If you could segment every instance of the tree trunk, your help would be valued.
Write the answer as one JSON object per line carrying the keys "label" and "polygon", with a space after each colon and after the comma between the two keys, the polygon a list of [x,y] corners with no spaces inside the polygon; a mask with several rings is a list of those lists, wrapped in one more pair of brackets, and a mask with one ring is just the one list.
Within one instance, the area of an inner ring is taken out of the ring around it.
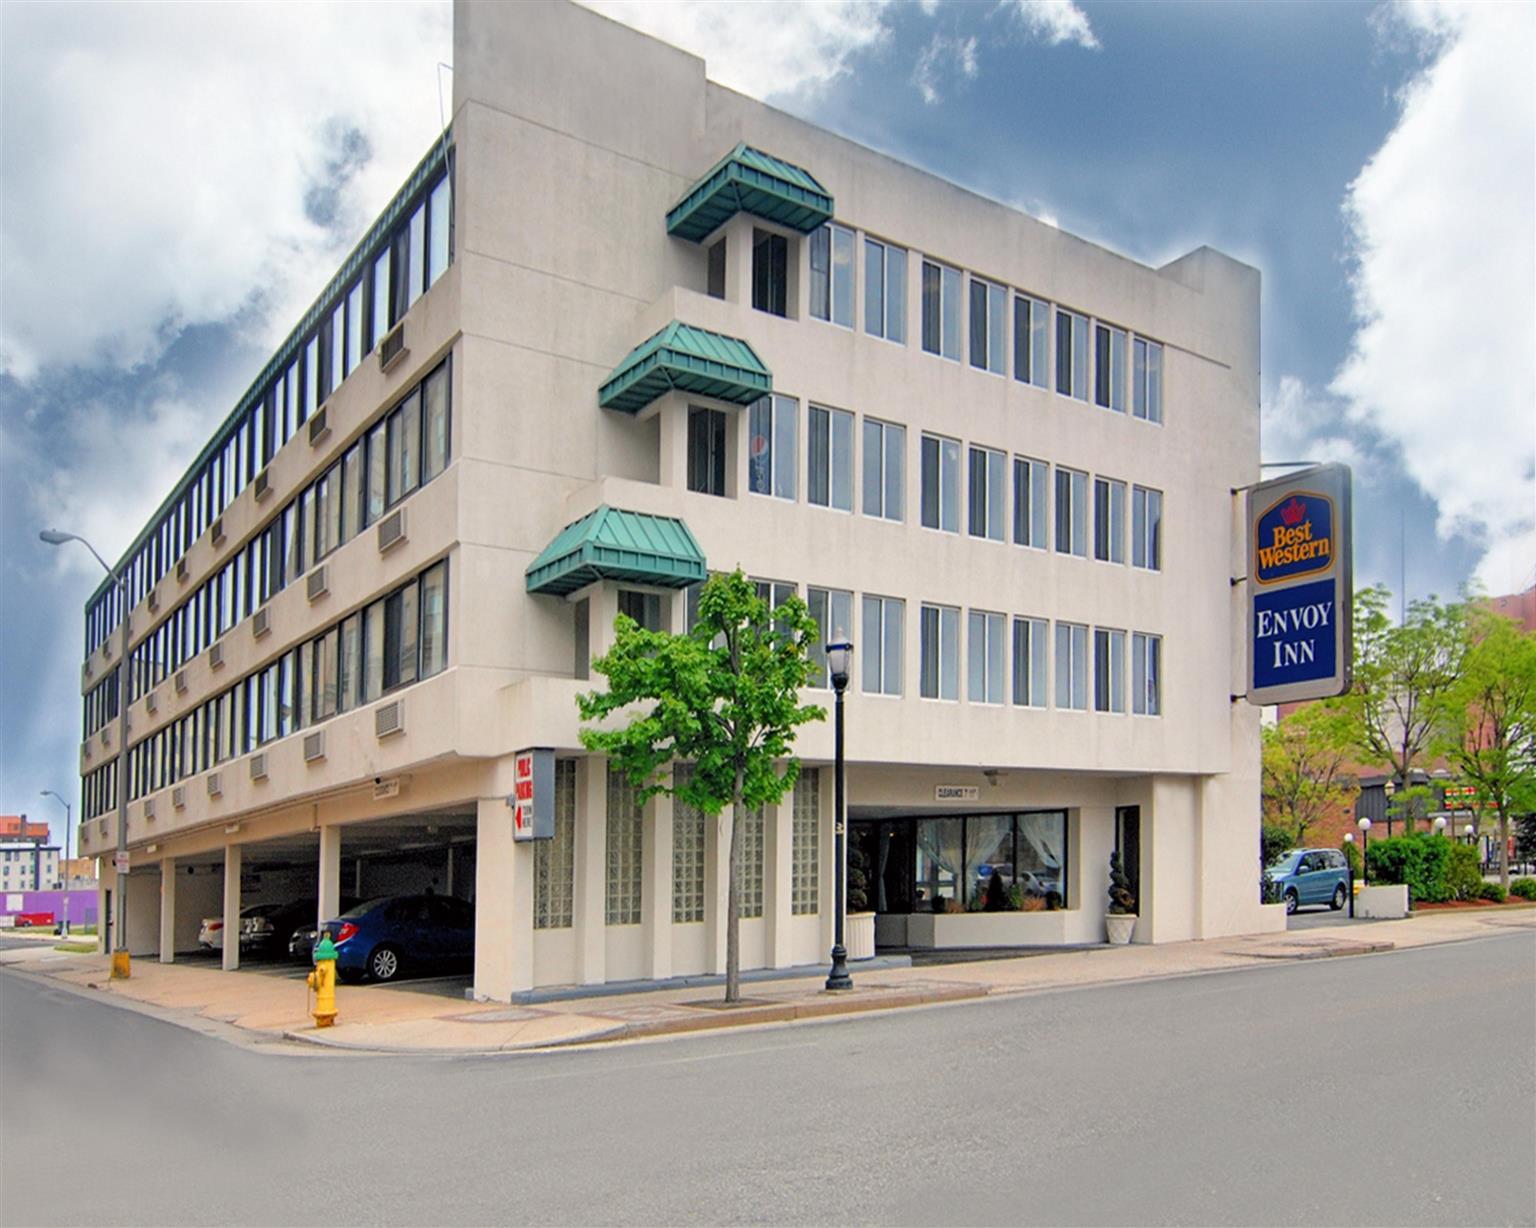
{"label": "tree trunk", "polygon": [[738,765],[729,823],[728,878],[726,932],[726,985],[725,1002],[731,1005],[740,1001],[739,937],[739,889],[738,872],[740,829],[739,812],[741,806],[744,772]]}
{"label": "tree trunk", "polygon": [[1501,807],[1498,814],[1500,882],[1507,895],[1510,882],[1509,849],[1509,816],[1507,808]]}

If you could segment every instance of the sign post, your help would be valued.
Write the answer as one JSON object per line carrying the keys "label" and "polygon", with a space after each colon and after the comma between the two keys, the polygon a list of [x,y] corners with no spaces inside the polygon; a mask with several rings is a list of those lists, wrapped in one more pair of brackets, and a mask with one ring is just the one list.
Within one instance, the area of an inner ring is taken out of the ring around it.
{"label": "sign post", "polygon": [[1251,488],[1248,503],[1248,700],[1257,706],[1338,696],[1348,690],[1352,679],[1352,540],[1351,473],[1346,465],[1332,464],[1310,468]]}

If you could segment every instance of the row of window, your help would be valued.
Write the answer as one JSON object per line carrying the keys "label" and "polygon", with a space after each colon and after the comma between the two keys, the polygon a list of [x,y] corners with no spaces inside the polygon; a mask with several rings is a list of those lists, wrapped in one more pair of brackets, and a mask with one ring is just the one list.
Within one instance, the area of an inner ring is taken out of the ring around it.
{"label": "row of window", "polygon": [[[607,772],[605,846],[606,851],[605,924],[632,925],[641,923],[644,892],[643,811],[638,791],[625,774],[610,765]],[[569,928],[573,923],[575,854],[575,760],[556,760],[554,837],[535,846],[535,929]],[[819,905],[819,768],[802,768],[791,793],[791,911],[796,915],[815,914]],[[678,798],[673,805],[672,918],[675,924],[701,923],[705,917],[706,849],[706,815]],[[741,826],[737,865],[739,916],[749,919],[763,916],[764,886],[764,810],[760,807],[737,815],[735,822]],[[680,780],[692,769],[686,764],[674,768]]]}
{"label": "row of window", "polygon": [[[1013,379],[1155,423],[1162,422],[1163,345],[1122,328],[924,256],[919,259],[920,343],[924,351],[959,363],[963,344],[970,367]],[[846,226],[829,222],[806,238],[810,314],[814,318],[851,329],[855,327],[857,235]],[[865,234],[862,326],[866,334],[906,345],[908,251]],[[788,314],[789,239],[782,235],[757,228],[753,246],[753,306],[781,317]],[[709,293],[724,297],[724,238],[711,247]]]}
{"label": "row of window", "polygon": [[118,709],[118,666],[114,666],[105,677],[85,694],[83,702],[83,739],[87,739],[116,718]]}
{"label": "row of window", "polygon": [[283,507],[257,534],[171,612],[130,653],[131,700],[142,696],[401,500],[444,470],[450,458],[451,362],[447,359],[382,416],[330,467]]}
{"label": "row of window", "polygon": [[[441,672],[447,664],[447,562],[443,561],[256,671],[198,707],[134,744],[128,751],[129,800],[139,798],[341,713],[374,701],[390,691]],[[117,805],[110,771],[104,768],[87,775],[84,782],[85,819],[105,813]]]}
{"label": "row of window", "polygon": [[[136,606],[299,428],[447,268],[452,258],[452,176],[449,164],[421,189],[420,196],[393,231],[382,232],[350,284],[337,277],[306,336],[296,332],[278,353],[289,356],[246,408],[227,424],[199,469],[184,479],[179,498],[152,529],[127,564],[129,604]],[[95,650],[118,624],[117,593],[112,585],[86,609],[86,656]]]}
{"label": "row of window", "polygon": [[[965,489],[964,530],[968,535],[1048,550],[1050,507],[1055,504],[1055,551],[1085,557],[1089,554],[1089,474],[1057,465],[1053,493],[1048,462],[924,432],[920,438],[920,524],[951,534],[962,532],[962,493]],[[1139,568],[1161,570],[1163,492],[1101,475],[1093,477],[1092,557],[1111,563],[1127,562],[1127,503],[1130,510],[1130,563]],[[752,404],[748,413],[749,446],[748,487],[753,493],[793,500],[798,497],[798,400],[773,393]],[[853,512],[855,499],[854,464],[855,417],[851,412],[812,404],[807,405],[806,492],[810,504]],[[865,416],[862,423],[863,475],[858,497],[863,515],[900,522],[905,519],[906,427]],[[723,411],[694,406],[689,414],[688,489],[722,497],[726,492],[726,417]],[[964,489],[961,468],[963,451],[966,458]]]}

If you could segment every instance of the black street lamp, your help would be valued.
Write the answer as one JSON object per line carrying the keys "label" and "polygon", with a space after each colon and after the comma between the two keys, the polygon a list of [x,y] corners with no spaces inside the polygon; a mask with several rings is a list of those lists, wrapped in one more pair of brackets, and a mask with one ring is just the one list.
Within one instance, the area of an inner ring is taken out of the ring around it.
{"label": "black street lamp", "polygon": [[[1349,908],[1348,915],[1351,919],[1355,919],[1355,886],[1353,868],[1353,860],[1348,858],[1346,853],[1346,858],[1348,866],[1349,886]],[[1353,833],[1346,832],[1343,837],[1344,842],[1352,846],[1354,841]]]}
{"label": "black street lamp", "polygon": [[846,895],[846,840],[844,732],[844,693],[848,684],[853,645],[839,629],[836,640],[826,646],[826,661],[835,696],[834,856],[835,860],[835,930],[830,972],[825,987],[829,991],[847,990],[853,987],[847,964],[845,941]]}

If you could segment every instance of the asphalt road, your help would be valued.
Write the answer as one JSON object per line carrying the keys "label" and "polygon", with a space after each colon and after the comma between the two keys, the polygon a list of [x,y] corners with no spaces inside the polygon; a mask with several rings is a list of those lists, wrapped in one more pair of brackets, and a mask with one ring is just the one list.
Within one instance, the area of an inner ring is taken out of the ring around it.
{"label": "asphalt road", "polygon": [[1536,937],[1521,932],[1453,946],[1024,997],[842,1021],[546,1055],[456,1060],[281,1054],[244,1048],[0,972],[0,1221],[7,1223],[381,1223],[1536,1224]]}

